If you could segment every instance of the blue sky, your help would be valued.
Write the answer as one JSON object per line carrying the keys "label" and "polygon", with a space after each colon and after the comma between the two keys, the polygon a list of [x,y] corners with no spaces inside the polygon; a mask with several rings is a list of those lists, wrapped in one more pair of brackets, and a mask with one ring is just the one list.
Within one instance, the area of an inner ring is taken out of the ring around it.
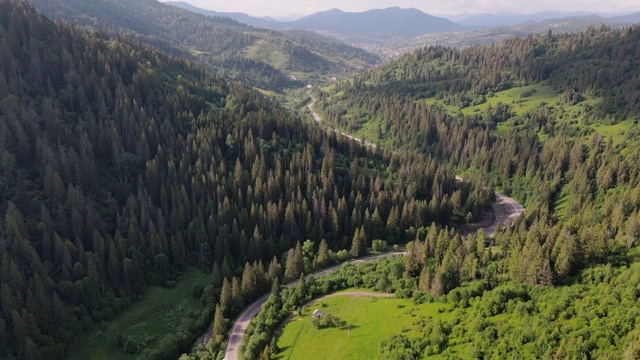
{"label": "blue sky", "polygon": [[327,0],[321,1],[313,0],[172,0],[170,1],[184,1],[201,8],[218,11],[233,12],[241,12],[256,16],[271,16],[276,17],[294,14],[304,15],[335,8],[354,12],[377,8],[384,8],[394,6],[399,6],[403,8],[416,8],[433,15],[450,15],[464,13],[498,13],[505,12],[532,13],[546,11],[557,11],[566,12],[581,11],[615,13],[640,11],[640,0],[538,0],[534,1],[510,0],[347,0]]}

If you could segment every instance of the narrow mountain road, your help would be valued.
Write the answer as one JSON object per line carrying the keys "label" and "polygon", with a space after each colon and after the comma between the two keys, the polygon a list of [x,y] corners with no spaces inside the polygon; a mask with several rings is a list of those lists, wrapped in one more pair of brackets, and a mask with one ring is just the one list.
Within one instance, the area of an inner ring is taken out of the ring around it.
{"label": "narrow mountain road", "polygon": [[503,194],[496,192],[496,202],[491,205],[495,216],[495,220],[493,224],[488,227],[484,228],[484,231],[487,236],[494,237],[497,230],[506,226],[512,222],[524,212],[525,208],[515,200]]}
{"label": "narrow mountain road", "polygon": [[[270,294],[270,292],[257,300],[247,307],[241,314],[235,322],[231,331],[227,345],[224,360],[237,360],[239,357],[239,348],[246,331],[251,321],[258,313],[263,304],[266,302]],[[375,261],[381,258],[396,256],[403,256],[406,252],[395,252],[393,253],[388,253],[366,257],[350,261],[351,264],[357,264]],[[340,264],[308,275],[314,277],[319,277],[327,275],[341,268],[344,264]],[[207,342],[211,337],[210,329],[202,340],[196,343],[196,345]],[[286,286],[296,286],[300,280],[296,280],[287,284]]]}
{"label": "narrow mountain road", "polygon": [[[261,308],[268,298],[270,294],[265,294],[246,308],[234,323],[228,341],[225,354],[225,360],[237,360],[239,357],[239,347],[251,320],[257,315]],[[494,222],[489,226],[483,228],[486,235],[492,238],[498,229],[504,227],[514,220],[524,212],[524,207],[513,199],[503,194],[496,192],[496,201],[492,206],[495,217]],[[400,256],[406,254],[405,252],[397,252],[378,255],[359,259],[350,262],[356,264],[374,261],[380,258],[394,256]],[[338,132],[334,129],[322,124],[322,118],[312,109],[316,101],[309,90],[308,94],[312,101],[307,106],[315,121],[322,126],[330,130]],[[339,269],[343,264],[335,266],[312,274],[309,276],[318,277],[327,275]],[[370,142],[364,141],[345,133],[339,133],[343,136],[363,143],[367,146],[375,149],[376,145]],[[194,346],[206,343],[211,337],[211,328],[204,335],[199,338]],[[286,286],[295,286],[299,281],[293,281]],[[463,181],[461,177],[456,180]]]}
{"label": "narrow mountain road", "polygon": [[375,149],[377,145],[368,141],[364,141],[349,134],[343,132],[339,132],[336,130],[328,126],[322,124],[322,120],[320,116],[314,111],[313,107],[316,102],[316,100],[311,93],[311,89],[307,93],[311,100],[312,100],[307,106],[313,117],[316,122],[327,129],[338,133],[342,136],[361,143],[370,148]]}
{"label": "narrow mountain road", "polygon": [[[491,206],[495,219],[491,225],[481,227],[487,237],[494,237],[498,230],[505,227],[519,217],[525,210],[524,206],[519,203],[516,200],[496,191],[496,202],[492,203]],[[456,180],[461,182],[465,180],[462,177],[456,176]]]}

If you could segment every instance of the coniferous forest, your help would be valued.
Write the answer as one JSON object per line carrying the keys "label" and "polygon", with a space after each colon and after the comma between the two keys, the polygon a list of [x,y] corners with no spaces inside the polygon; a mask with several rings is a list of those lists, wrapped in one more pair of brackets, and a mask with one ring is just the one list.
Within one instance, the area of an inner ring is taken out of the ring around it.
{"label": "coniferous forest", "polygon": [[[229,316],[270,287],[267,270],[270,262],[280,263],[282,255],[307,238],[332,250],[350,249],[355,233],[365,245],[378,236],[396,244],[412,237],[416,229],[434,222],[444,225],[458,225],[468,212],[480,209],[490,200],[485,189],[457,183],[453,169],[430,158],[373,151],[298,120],[243,85],[216,78],[194,64],[124,38],[112,38],[46,19],[19,0],[2,0],[1,7],[0,109],[2,210],[1,252],[2,314],[0,325],[3,355],[24,358],[64,357],[79,333],[90,329],[93,323],[108,320],[141,295],[146,285],[167,284],[190,265],[212,270],[211,288],[202,297],[213,308],[224,282],[243,287],[227,308]],[[296,279],[305,267],[287,265],[285,276]],[[243,285],[249,276],[259,276],[254,285]],[[250,275],[236,271],[248,266]]]}
{"label": "coniferous forest", "polygon": [[[638,358],[640,284],[635,273],[640,232],[640,131],[640,28],[611,29],[604,27],[574,34],[516,37],[498,45],[460,50],[438,47],[420,49],[386,65],[312,91],[325,124],[379,144],[375,148],[322,127],[256,91],[254,86],[279,90],[292,86],[282,70],[238,55],[258,39],[249,30],[268,36],[289,55],[286,69],[300,71],[312,65],[336,67],[316,53],[348,54],[361,63],[375,61],[375,55],[305,32],[265,33],[229,20],[196,18],[203,28],[224,22],[219,38],[190,34],[166,10],[157,28],[135,29],[136,22],[112,12],[98,25],[93,6],[75,8],[72,14],[57,7],[64,1],[48,3],[47,12],[60,14],[77,24],[51,20],[21,0],[0,0],[0,359],[67,359],[86,336],[143,300],[150,287],[172,288],[192,269],[207,275],[188,295],[201,305],[175,333],[154,340],[154,350],[145,350],[143,342],[120,335],[112,340],[123,353],[137,358],[173,359],[191,351],[195,339],[209,328],[214,338],[188,356],[205,359],[222,358],[230,323],[249,303],[272,290],[271,296],[247,334],[242,350],[246,359],[269,358],[276,353],[273,332],[290,313],[319,295],[351,287],[372,288],[420,303],[442,301],[459,310],[458,321],[426,325],[419,338],[394,337],[380,344],[380,358],[415,359],[444,353],[453,337],[478,349],[473,357],[533,356],[539,358]],[[466,223],[479,221],[494,200],[495,188],[516,198],[528,207],[525,215],[491,239],[480,232],[462,237]],[[324,280],[305,279],[304,274],[393,245],[407,244],[407,256],[358,268],[350,265]],[[210,58],[185,54],[194,43],[217,55]],[[535,326],[527,332],[508,321],[517,317],[531,319]],[[299,286],[287,288],[280,285],[298,279]],[[153,1],[144,1],[150,8],[164,9]],[[527,108],[527,100],[544,98]],[[518,100],[503,100],[516,91]]]}
{"label": "coniferous forest", "polygon": [[377,56],[334,39],[313,32],[295,30],[277,31],[252,27],[227,18],[205,16],[163,4],[155,0],[97,0],[93,1],[77,0],[29,0],[28,2],[52,19],[61,19],[85,27],[105,31],[111,35],[125,35],[185,58],[196,60],[212,72],[230,79],[240,80],[249,85],[277,92],[306,85],[305,81],[316,80],[320,77],[342,72],[346,68],[360,69],[380,61]]}
{"label": "coniferous forest", "polygon": [[[638,234],[637,224],[640,193],[637,160],[640,156],[638,125],[638,80],[640,76],[640,29],[636,26],[624,30],[594,29],[578,34],[514,38],[498,46],[459,50],[434,47],[420,50],[376,71],[368,72],[321,95],[325,117],[338,127],[352,130],[372,122],[377,127],[369,140],[405,146],[434,157],[441,163],[450,162],[460,170],[478,174],[491,186],[498,187],[522,200],[527,205],[528,217],[515,234],[504,234],[505,252],[511,259],[510,276],[535,284],[548,261],[555,272],[553,279],[560,281],[587,263],[604,260],[619,246],[632,247]],[[488,101],[513,88],[522,88],[519,101],[535,95],[537,85],[559,95],[549,98],[556,103],[541,102],[526,112],[518,108],[518,103],[499,101],[492,106]],[[623,123],[627,129],[622,139],[606,138],[588,127],[592,124],[609,124]],[[482,111],[464,114],[465,108],[484,104]],[[539,259],[540,263],[530,270],[525,259]],[[345,91],[336,97],[331,94],[339,91]],[[531,237],[533,228],[539,235]]]}

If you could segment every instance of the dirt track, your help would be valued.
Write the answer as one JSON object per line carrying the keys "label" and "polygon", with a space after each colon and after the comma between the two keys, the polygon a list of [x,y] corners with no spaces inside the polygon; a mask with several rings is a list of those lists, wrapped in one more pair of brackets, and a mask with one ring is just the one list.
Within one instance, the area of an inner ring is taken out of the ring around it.
{"label": "dirt track", "polygon": [[488,227],[484,228],[485,234],[490,237],[493,237],[498,229],[504,227],[513,221],[523,213],[525,209],[523,206],[513,199],[503,194],[496,192],[496,202],[491,205],[495,216],[495,220],[493,224]]}
{"label": "dirt track", "polygon": [[328,298],[344,296],[359,297],[365,297],[388,298],[392,298],[395,296],[394,294],[384,293],[358,291],[356,292],[341,292],[329,294],[313,300],[305,305],[310,305],[318,302]]}
{"label": "dirt track", "polygon": [[[335,132],[338,133],[337,130],[327,126],[322,125],[322,120],[320,116],[312,109],[316,101],[316,99],[311,95],[311,91],[308,91],[307,93],[312,101],[307,105],[307,107],[311,113],[315,121],[326,128]],[[368,141],[362,141],[362,139],[357,138],[349,134],[341,132],[339,134],[345,137],[362,143],[366,146],[375,149],[377,145]]]}

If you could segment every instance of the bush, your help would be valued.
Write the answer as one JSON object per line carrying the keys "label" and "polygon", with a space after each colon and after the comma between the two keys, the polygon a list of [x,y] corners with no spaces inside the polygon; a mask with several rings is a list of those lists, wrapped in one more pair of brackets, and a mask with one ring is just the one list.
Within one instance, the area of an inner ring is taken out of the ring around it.
{"label": "bush", "polygon": [[343,328],[347,326],[346,322],[338,317],[331,314],[326,314],[319,317],[313,317],[312,322],[314,326],[318,329],[331,328]]}
{"label": "bush", "polygon": [[348,251],[343,249],[343,250],[338,251],[336,254],[337,257],[340,262],[346,261],[349,257],[349,255]]}
{"label": "bush", "polygon": [[400,288],[398,289],[397,289],[394,295],[395,295],[395,298],[400,299],[406,299],[411,298],[412,294],[412,291],[409,289]]}
{"label": "bush", "polygon": [[382,252],[386,251],[388,247],[387,242],[383,240],[377,239],[378,240],[373,240],[372,244],[372,248],[373,252]]}
{"label": "bush", "polygon": [[385,340],[381,341],[379,347],[379,357],[382,359],[393,359],[410,360],[419,358],[419,353],[412,348],[412,345],[408,338],[404,335],[398,335],[394,334]]}
{"label": "bush", "polygon": [[530,97],[538,91],[535,89],[529,89],[531,90],[524,91],[521,95],[520,97],[522,98],[526,98]]}

